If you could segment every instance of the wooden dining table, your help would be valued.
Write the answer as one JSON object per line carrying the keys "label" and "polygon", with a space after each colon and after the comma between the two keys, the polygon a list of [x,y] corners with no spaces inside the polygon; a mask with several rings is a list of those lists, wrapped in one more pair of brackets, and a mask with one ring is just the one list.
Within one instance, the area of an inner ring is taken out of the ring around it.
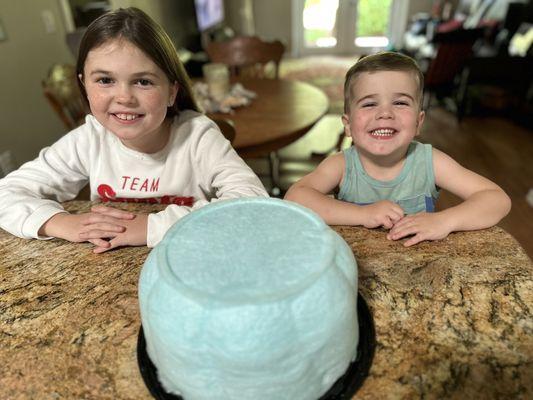
{"label": "wooden dining table", "polygon": [[208,113],[209,117],[216,119],[228,119],[233,122],[236,132],[233,146],[242,157],[258,157],[265,156],[293,142],[309,131],[327,112],[329,105],[328,99],[324,92],[308,83],[281,79],[261,79],[247,78],[241,79],[235,78],[232,83],[241,83],[245,89],[253,91],[257,96],[250,104],[234,109],[232,113]]}
{"label": "wooden dining table", "polygon": [[[452,233],[445,240],[423,243],[407,248],[399,241],[388,241],[385,230],[338,226],[332,228],[350,245],[358,264],[359,292],[366,301],[373,317],[376,338],[375,352],[368,376],[353,399],[524,399],[533,397],[532,361],[533,349],[531,306],[533,299],[533,265],[517,241],[501,228],[495,227],[480,231]],[[72,243],[57,239],[46,241],[20,239],[0,230],[0,399],[80,399],[147,400],[151,398],[141,376],[137,362],[137,345],[140,323],[137,289],[140,271],[150,249],[143,247],[129,247],[95,255],[90,244]],[[121,208],[133,211],[156,212],[162,205],[121,204]],[[64,207],[74,213],[89,210],[91,202],[67,202]]]}

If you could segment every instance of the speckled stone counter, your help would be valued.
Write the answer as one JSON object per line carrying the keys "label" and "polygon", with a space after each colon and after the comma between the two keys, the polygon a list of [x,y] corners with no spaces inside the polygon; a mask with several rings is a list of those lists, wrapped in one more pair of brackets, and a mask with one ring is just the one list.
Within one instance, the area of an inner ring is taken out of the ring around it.
{"label": "speckled stone counter", "polygon": [[[354,399],[533,399],[533,322],[531,308],[533,304],[533,265],[519,245],[509,234],[497,227],[484,231],[452,234],[446,240],[405,248],[398,242],[387,242],[384,231],[359,228],[335,227],[355,252],[359,267],[359,287],[373,314],[376,328],[376,352],[369,376]],[[136,345],[140,322],[137,298],[137,283],[140,270],[149,250],[145,248],[126,248],[94,256],[90,244],[73,244],[60,240],[43,241],[18,239],[0,230],[0,399],[151,399],[139,373],[136,357]],[[67,207],[72,210],[87,209],[88,202],[72,202]]]}

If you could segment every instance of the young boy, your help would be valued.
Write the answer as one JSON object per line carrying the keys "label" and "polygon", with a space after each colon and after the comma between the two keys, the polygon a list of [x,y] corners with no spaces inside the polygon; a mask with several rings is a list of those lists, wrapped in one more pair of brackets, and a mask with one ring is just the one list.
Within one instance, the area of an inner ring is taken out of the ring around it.
{"label": "young boy", "polygon": [[[412,140],[419,134],[424,118],[420,105],[423,91],[423,76],[413,59],[398,53],[383,52],[360,59],[347,73],[344,87],[345,113],[342,117],[346,136],[353,138],[353,146],[343,152],[328,157],[312,172],[293,185],[286,194],[285,199],[297,202],[317,212],[330,225],[361,225],[368,228],[383,227],[390,230],[387,235],[388,240],[396,240],[411,236],[403,245],[410,246],[425,240],[444,239],[450,232],[482,229],[495,225],[510,211],[510,199],[501,188],[489,180],[463,167],[441,151]],[[460,205],[434,213],[434,203],[438,196],[438,187],[447,190],[463,199]],[[338,186],[339,192],[336,199],[326,195]]]}

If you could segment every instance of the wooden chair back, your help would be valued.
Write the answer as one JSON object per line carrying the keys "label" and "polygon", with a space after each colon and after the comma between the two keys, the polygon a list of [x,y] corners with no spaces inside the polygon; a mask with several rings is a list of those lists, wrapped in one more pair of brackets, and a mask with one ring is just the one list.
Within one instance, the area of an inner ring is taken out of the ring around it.
{"label": "wooden chair back", "polygon": [[227,119],[218,118],[212,120],[217,124],[225,138],[231,143],[233,143],[236,133],[233,123],[229,120]]}
{"label": "wooden chair back", "polygon": [[77,79],[74,66],[66,64],[56,64],[51,68],[47,77],[42,82],[43,93],[52,108],[56,113],[68,130],[71,130],[82,124],[86,115],[89,111],[77,84]]}
{"label": "wooden chair back", "polygon": [[238,36],[229,40],[221,42],[212,42],[207,45],[206,51],[211,61],[213,62],[226,64],[229,68],[232,75],[236,75],[261,78],[279,78],[279,67],[282,56],[285,50],[285,46],[278,40],[270,42],[266,42],[255,36]]}
{"label": "wooden chair back", "polygon": [[461,72],[472,55],[474,43],[483,35],[483,28],[476,28],[474,29],[458,29],[453,31],[438,33],[434,36],[433,41],[437,46],[437,50],[435,56],[430,61],[427,69],[424,74],[424,93],[422,101],[422,108],[428,110],[431,102],[432,93],[443,94],[456,92],[456,78]]}

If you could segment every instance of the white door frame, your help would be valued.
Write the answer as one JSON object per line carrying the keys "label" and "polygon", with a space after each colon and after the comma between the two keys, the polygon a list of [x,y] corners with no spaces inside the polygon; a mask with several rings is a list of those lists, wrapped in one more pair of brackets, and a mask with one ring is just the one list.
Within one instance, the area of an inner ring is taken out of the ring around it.
{"label": "white door frame", "polygon": [[[337,24],[340,30],[337,34],[337,45],[332,48],[305,48],[304,43],[304,32],[302,20],[302,15],[305,3],[305,0],[291,0],[291,7],[292,39],[291,54],[294,58],[306,55],[333,54],[351,54],[359,52],[365,53],[378,51],[381,48],[368,48],[356,47],[353,41],[355,34],[355,19],[357,7],[357,0],[339,0],[339,18],[344,19]],[[393,0],[391,8],[391,12],[390,27],[389,39],[391,44],[396,48],[401,47],[403,34],[405,31],[407,24],[409,4],[409,0]]]}

